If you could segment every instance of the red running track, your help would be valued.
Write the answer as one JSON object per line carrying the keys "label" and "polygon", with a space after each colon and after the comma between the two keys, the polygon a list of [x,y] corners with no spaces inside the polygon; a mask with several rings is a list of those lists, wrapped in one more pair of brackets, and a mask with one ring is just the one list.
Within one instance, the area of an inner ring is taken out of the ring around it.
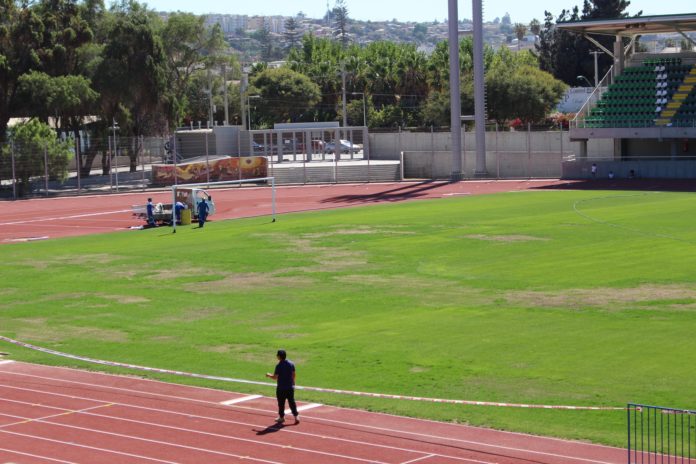
{"label": "red running track", "polygon": [[274,425],[275,398],[266,397],[62,368],[0,360],[0,463],[34,464],[67,463],[95,464],[152,463],[210,464],[221,463],[288,463],[481,464],[543,463],[554,464],[619,464],[625,461],[625,450],[582,443],[386,415],[300,402],[301,424]]}
{"label": "red running track", "polygon": [[[24,200],[12,202],[2,202],[2,214],[0,218],[0,243],[4,243],[129,230],[131,226],[144,225],[143,221],[132,217],[131,206],[137,204],[144,205],[150,195],[154,202],[171,202],[170,191]],[[285,186],[277,188],[277,210],[280,214],[292,212],[390,202],[398,202],[429,198],[445,198],[455,196],[546,188],[568,184],[568,181],[548,180],[532,180],[498,181],[486,180],[451,183],[436,182],[299,186]],[[269,188],[250,188],[246,187],[214,191],[217,213],[210,219],[214,221],[271,214],[271,194]]]}

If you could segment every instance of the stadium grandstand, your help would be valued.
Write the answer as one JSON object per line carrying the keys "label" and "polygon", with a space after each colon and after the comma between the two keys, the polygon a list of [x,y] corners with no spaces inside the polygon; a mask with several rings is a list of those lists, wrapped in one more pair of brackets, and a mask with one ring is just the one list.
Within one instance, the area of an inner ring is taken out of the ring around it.
{"label": "stadium grandstand", "polygon": [[[613,65],[591,94],[572,122],[570,129],[570,141],[580,143],[579,155],[575,160],[563,163],[563,175],[567,178],[589,177],[592,163],[599,165],[601,173],[613,172],[617,177],[678,178],[696,178],[696,51],[696,43],[690,32],[696,31],[696,14],[677,15],[647,16],[613,20],[597,20],[558,22],[557,28],[582,35],[613,60]],[[682,49],[666,49],[661,53],[639,52],[636,46],[641,36],[674,34],[690,46]],[[594,157],[591,147],[594,139],[613,139],[613,156]],[[608,36],[614,37],[613,50],[608,49],[597,38]]]}

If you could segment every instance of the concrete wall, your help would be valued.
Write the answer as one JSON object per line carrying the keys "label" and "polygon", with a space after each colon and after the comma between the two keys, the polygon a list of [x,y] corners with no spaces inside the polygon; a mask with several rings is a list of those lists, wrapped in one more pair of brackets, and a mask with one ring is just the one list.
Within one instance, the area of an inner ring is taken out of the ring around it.
{"label": "concrete wall", "polygon": [[[570,142],[568,132],[550,131],[538,132],[516,131],[486,132],[486,144],[487,158],[497,152],[514,154],[525,153],[562,153],[567,158],[580,157],[580,144],[576,142]],[[414,152],[434,152],[451,150],[451,136],[449,132],[438,132],[434,133],[424,132],[415,133],[411,132],[397,132],[393,133],[369,133],[371,152],[371,159],[384,160],[399,160],[401,151]],[[601,139],[593,139],[588,142],[588,158],[613,158],[613,144],[611,140]],[[475,133],[471,132],[463,132],[463,145],[466,151],[475,151],[476,147]]]}
{"label": "concrete wall", "polygon": [[[696,160],[662,161],[645,161],[602,161],[596,162],[598,168],[597,173],[597,177],[606,179],[611,170],[614,174],[616,179],[624,179],[629,177],[629,173],[633,169],[637,178],[691,179],[696,178]],[[585,162],[564,162],[562,166],[562,177],[566,179],[584,179],[591,178],[591,173],[590,169],[592,161]]]}
{"label": "concrete wall", "polygon": [[[562,159],[560,153],[535,153],[530,156],[526,153],[502,153],[488,152],[486,158],[486,167],[487,177],[496,178],[561,178],[561,172]],[[452,168],[452,152],[439,151],[433,152],[403,152],[403,173],[405,179],[419,178],[436,179],[449,179]],[[476,165],[476,154],[472,151],[467,151],[463,160],[463,173],[466,178],[473,178]]]}

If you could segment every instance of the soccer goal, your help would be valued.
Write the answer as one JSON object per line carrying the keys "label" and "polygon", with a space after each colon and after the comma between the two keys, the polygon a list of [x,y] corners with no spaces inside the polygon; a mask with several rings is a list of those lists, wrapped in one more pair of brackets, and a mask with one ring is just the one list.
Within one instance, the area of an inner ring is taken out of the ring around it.
{"label": "soccer goal", "polygon": [[177,221],[177,202],[183,203],[188,208],[194,211],[198,202],[205,200],[208,204],[211,210],[211,214],[214,213],[214,204],[211,198],[211,192],[230,189],[234,187],[241,187],[245,184],[269,185],[271,190],[271,210],[272,222],[276,222],[276,194],[275,177],[266,177],[262,178],[256,178],[192,184],[180,184],[172,186],[172,195],[171,222],[174,234],[176,233]]}

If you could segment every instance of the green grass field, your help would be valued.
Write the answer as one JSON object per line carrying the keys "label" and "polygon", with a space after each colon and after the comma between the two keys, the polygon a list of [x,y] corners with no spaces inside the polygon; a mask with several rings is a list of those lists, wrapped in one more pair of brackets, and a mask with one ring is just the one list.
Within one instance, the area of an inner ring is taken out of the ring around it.
{"label": "green grass field", "polygon": [[[183,226],[174,236],[168,228],[1,246],[0,259],[3,264],[0,313],[0,334],[68,353],[142,365],[262,381],[275,362],[275,350],[283,346],[298,366],[299,385],[446,398],[543,404],[624,406],[628,401],[694,409],[696,382],[696,222],[694,194],[671,193],[562,191],[498,194],[285,215],[273,224],[267,218],[214,222],[200,230]],[[299,399],[532,433],[580,439],[624,447],[626,413],[470,407],[351,397],[300,392]],[[13,359],[50,364],[87,366],[2,344]],[[272,389],[245,384],[198,383],[236,391],[272,394]]]}

